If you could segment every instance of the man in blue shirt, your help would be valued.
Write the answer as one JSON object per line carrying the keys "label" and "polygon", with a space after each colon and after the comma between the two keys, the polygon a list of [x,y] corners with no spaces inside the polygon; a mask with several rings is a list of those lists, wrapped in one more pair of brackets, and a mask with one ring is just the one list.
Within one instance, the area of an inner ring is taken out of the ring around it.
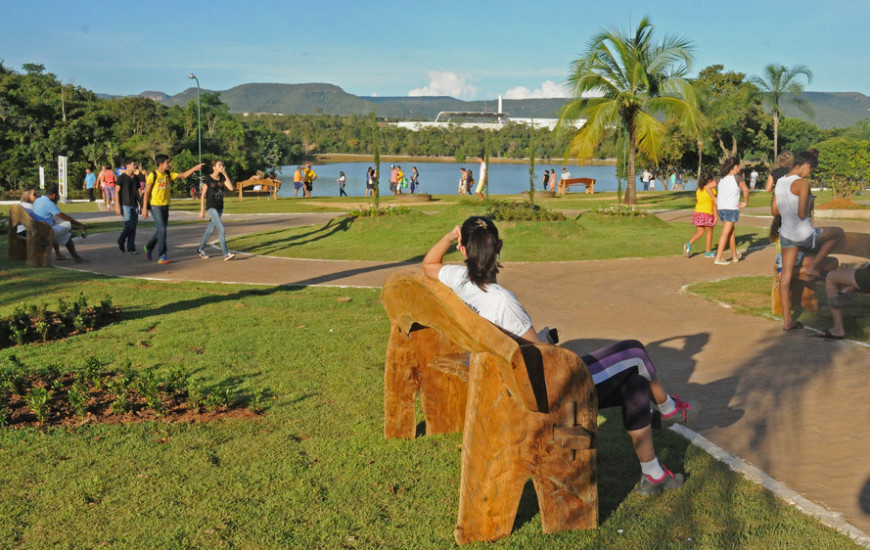
{"label": "man in blue shirt", "polygon": [[92,172],[91,168],[87,167],[86,170],[86,175],[84,181],[84,187],[87,191],[88,196],[90,202],[95,202],[94,188],[96,181],[96,175]]}
{"label": "man in blue shirt", "polygon": [[86,225],[61,212],[57,205],[58,195],[58,187],[48,187],[44,195],[36,199],[33,203],[33,207],[30,213],[35,220],[42,221],[51,225],[54,232],[55,249],[58,260],[67,259],[59,252],[58,245],[65,245],[76,263],[83,261],[76,251],[71,236],[71,230],[73,225],[84,230]]}

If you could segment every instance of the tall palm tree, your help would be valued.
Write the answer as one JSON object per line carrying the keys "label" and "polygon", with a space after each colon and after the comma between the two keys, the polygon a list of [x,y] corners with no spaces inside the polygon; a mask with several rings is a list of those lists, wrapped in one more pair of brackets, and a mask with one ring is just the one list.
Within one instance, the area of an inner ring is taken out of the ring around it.
{"label": "tall palm tree", "polygon": [[664,139],[665,127],[659,117],[673,117],[683,129],[693,134],[697,133],[700,123],[694,92],[689,82],[683,78],[691,63],[692,44],[684,38],[666,35],[661,43],[653,41],[653,27],[646,16],[638,25],[632,37],[613,30],[602,30],[590,40],[584,56],[574,61],[568,83],[576,99],[561,110],[559,126],[563,128],[580,119],[586,120],[571,140],[566,155],[582,159],[591,158],[607,129],[618,123],[624,129],[628,144],[627,186],[625,204],[636,204],[635,158],[637,149],[657,163]]}
{"label": "tall palm tree", "polygon": [[750,81],[760,89],[767,103],[771,106],[774,123],[774,144],[773,159],[778,155],[778,131],[780,120],[782,116],[781,101],[787,94],[804,112],[812,112],[808,102],[798,96],[803,90],[803,86],[797,78],[802,75],[806,77],[808,85],[812,80],[813,74],[805,65],[797,65],[790,68],[775,63],[765,66],[763,77],[751,76]]}

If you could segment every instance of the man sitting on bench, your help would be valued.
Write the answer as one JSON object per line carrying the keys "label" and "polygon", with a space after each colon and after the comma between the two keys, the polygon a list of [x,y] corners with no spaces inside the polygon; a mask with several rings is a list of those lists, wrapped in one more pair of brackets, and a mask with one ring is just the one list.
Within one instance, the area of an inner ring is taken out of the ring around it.
{"label": "man sitting on bench", "polygon": [[[72,256],[74,261],[78,263],[83,260],[77,253],[73,244],[71,231],[73,225],[84,230],[86,225],[61,212],[57,205],[58,195],[58,187],[48,187],[44,195],[33,202],[33,207],[30,213],[35,220],[45,222],[53,227],[55,245],[65,245]],[[57,260],[66,259],[56,247]]]}

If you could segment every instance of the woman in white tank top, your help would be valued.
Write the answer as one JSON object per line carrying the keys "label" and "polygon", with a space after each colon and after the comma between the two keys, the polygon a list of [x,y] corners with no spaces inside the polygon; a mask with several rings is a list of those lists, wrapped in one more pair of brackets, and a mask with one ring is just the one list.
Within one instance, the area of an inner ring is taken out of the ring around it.
{"label": "woman in white tank top", "polygon": [[831,251],[844,237],[843,229],[836,227],[814,228],[809,216],[812,200],[809,181],[806,179],[818,164],[817,156],[809,152],[800,152],[795,157],[794,166],[787,176],[782,177],[776,182],[771,209],[773,216],[781,216],[782,224],[779,235],[782,260],[782,270],[780,276],[780,295],[783,312],[783,330],[787,331],[802,328],[801,323],[793,321],[791,313],[791,286],[796,258],[799,249],[813,256],[811,262],[802,270],[801,278],[808,281],[823,280],[819,267]]}

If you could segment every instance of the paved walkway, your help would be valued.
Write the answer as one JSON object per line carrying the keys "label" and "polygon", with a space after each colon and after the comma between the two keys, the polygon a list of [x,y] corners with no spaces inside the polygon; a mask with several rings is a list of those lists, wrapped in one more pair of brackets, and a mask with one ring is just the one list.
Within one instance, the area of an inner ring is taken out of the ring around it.
{"label": "paved walkway", "polygon": [[[679,255],[680,243],[675,243],[673,256],[660,258],[506,264],[499,281],[514,291],[529,309],[538,326],[559,326],[565,345],[579,353],[628,336],[643,341],[660,368],[662,380],[671,392],[704,404],[704,414],[695,430],[727,451],[751,463],[813,501],[842,514],[844,520],[870,534],[870,440],[866,432],[870,420],[869,347],[846,341],[830,341],[818,338],[809,330],[782,333],[780,322],[741,314],[684,293],[684,285],[738,275],[770,275],[775,250],[769,246],[751,250],[738,265],[718,266],[699,255],[687,260]],[[89,236],[79,248],[89,262],[68,267],[113,275],[175,280],[304,285],[381,286],[388,275],[406,263],[298,260],[242,255],[230,262],[223,262],[217,249],[208,261],[193,254],[205,225],[171,225],[169,232],[171,265],[143,261],[142,255],[121,255],[115,245],[116,233]],[[288,214],[253,216],[226,216],[229,235],[272,230],[293,225],[326,223],[332,214]],[[745,216],[740,222],[766,227],[770,218]],[[870,223],[842,223],[847,230],[870,232]],[[660,214],[667,219],[690,219],[690,211]],[[151,233],[150,225],[140,228],[139,244]],[[171,219],[193,218],[192,214],[173,211]]]}

